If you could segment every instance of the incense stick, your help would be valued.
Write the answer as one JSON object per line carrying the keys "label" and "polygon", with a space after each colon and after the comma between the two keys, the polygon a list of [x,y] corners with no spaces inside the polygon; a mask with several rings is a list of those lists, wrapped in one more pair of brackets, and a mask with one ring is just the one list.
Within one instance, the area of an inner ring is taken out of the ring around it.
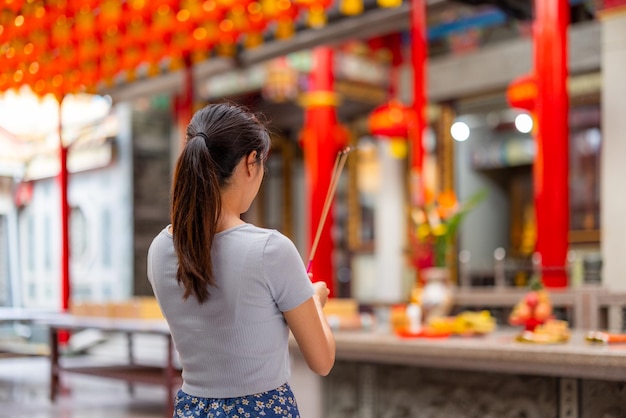
{"label": "incense stick", "polygon": [[338,183],[349,152],[351,151],[350,146],[338,152],[336,157],[330,183],[327,192],[320,220],[317,229],[315,238],[312,245],[306,272],[310,272],[312,264],[326,219],[331,206]]}

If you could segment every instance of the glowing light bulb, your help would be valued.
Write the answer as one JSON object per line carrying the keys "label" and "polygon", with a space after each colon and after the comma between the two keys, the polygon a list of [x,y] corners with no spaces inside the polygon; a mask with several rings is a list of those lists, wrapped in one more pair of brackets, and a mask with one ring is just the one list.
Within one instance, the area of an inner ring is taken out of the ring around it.
{"label": "glowing light bulb", "polygon": [[463,122],[455,122],[451,128],[451,134],[453,138],[457,141],[462,142],[468,139],[470,135],[470,129],[468,125]]}

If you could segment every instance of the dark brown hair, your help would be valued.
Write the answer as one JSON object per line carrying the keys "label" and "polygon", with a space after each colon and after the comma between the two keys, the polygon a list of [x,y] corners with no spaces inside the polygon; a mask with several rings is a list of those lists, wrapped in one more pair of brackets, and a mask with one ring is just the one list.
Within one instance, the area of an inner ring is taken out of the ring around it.
{"label": "dark brown hair", "polygon": [[204,303],[210,296],[209,287],[215,286],[211,255],[211,248],[221,211],[221,190],[228,185],[234,169],[241,159],[256,151],[260,162],[266,157],[270,147],[270,139],[265,125],[253,114],[239,106],[231,104],[211,104],[196,112],[193,116],[186,130],[186,143],[177,161],[174,172],[171,196],[171,221],[173,229],[174,247],[178,257],[177,281],[185,287],[184,300],[191,295],[195,296],[200,303]]}

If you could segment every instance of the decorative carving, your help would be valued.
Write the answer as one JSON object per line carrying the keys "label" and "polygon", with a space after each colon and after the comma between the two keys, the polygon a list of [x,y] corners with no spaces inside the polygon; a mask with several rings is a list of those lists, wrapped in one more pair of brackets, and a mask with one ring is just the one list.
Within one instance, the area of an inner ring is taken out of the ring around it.
{"label": "decorative carving", "polygon": [[325,384],[325,406],[326,412],[325,417],[330,418],[357,418],[359,401],[358,396],[358,381],[359,363],[336,362],[330,375],[324,380]]}
{"label": "decorative carving", "polygon": [[590,380],[584,380],[581,384],[581,413],[580,418],[626,418],[626,404],[624,400],[626,399],[626,381],[619,382]]}
{"label": "decorative carving", "polygon": [[[574,418],[626,418],[626,381],[578,380],[578,389],[568,394],[564,387],[577,381],[573,379],[544,376],[533,376],[446,370],[392,365],[349,362],[336,362],[332,374],[325,381],[325,396],[326,418],[520,418],[537,418],[566,416]],[[562,396],[574,396],[577,407],[570,410],[559,410],[564,406]]]}
{"label": "decorative carving", "polygon": [[[360,417],[369,414],[381,418],[408,418],[413,417],[430,418],[538,418],[558,416],[558,378],[443,370],[385,365],[372,365],[338,362],[327,382],[327,406],[329,418]],[[376,367],[365,374],[364,367]],[[373,389],[371,380],[366,376],[375,377]],[[375,399],[370,399],[373,393],[377,394]]]}
{"label": "decorative carving", "polygon": [[379,370],[378,390],[380,402],[378,411],[381,418],[395,418],[419,416],[425,418],[463,417],[472,418],[495,418],[512,417],[538,418],[556,415],[557,386],[555,378],[507,375],[501,374],[398,367],[384,367]]}

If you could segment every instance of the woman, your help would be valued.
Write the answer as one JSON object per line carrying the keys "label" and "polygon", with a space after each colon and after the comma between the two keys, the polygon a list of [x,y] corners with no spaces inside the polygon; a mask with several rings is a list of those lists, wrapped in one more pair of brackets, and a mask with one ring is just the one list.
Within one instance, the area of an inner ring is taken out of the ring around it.
{"label": "woman", "polygon": [[335,341],[322,311],[329,291],[323,282],[311,283],[299,253],[291,241],[275,230],[263,229],[243,221],[239,216],[248,210],[258,191],[264,175],[264,165],[270,146],[270,138],[264,125],[253,115],[234,105],[216,104],[201,109],[193,116],[186,132],[187,142],[177,161],[172,186],[171,223],[153,241],[148,253],[148,277],[170,330],[182,364],[183,385],[176,397],[174,416],[277,417],[299,417],[297,404],[287,382],[290,375],[288,338],[291,331],[310,369],[321,375],[328,375],[334,363]]}

